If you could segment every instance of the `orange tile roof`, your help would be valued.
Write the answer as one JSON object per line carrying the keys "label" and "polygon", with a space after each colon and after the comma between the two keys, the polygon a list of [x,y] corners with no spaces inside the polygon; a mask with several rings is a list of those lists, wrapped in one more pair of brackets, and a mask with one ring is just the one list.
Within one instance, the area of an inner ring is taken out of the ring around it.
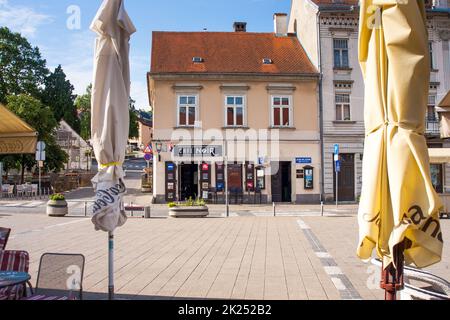
{"label": "orange tile roof", "polygon": [[[263,74],[317,74],[317,70],[310,61],[296,36],[278,37],[273,33],[223,32],[153,32],[151,73],[155,74],[168,73],[191,73],[210,74],[225,73],[246,74],[250,73]],[[204,59],[204,63],[196,63],[192,61],[193,57],[200,57]],[[263,65],[263,58],[272,58],[273,64]]]}

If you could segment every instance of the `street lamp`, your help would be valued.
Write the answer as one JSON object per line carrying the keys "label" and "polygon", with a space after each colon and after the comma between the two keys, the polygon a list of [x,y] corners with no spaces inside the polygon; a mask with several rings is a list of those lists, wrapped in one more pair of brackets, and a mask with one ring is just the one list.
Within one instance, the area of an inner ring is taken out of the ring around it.
{"label": "street lamp", "polygon": [[158,162],[162,161],[161,160],[161,155],[160,155],[162,151],[163,144],[159,141],[155,143],[156,147],[156,150],[158,154]]}

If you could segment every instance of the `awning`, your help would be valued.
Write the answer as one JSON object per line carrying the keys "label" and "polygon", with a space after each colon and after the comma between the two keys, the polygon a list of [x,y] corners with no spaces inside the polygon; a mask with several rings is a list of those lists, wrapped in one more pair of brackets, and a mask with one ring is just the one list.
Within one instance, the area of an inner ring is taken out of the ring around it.
{"label": "awning", "polygon": [[33,128],[18,117],[4,106],[0,104],[0,154],[4,155],[7,154],[34,154],[36,151],[37,137],[37,133]]}
{"label": "awning", "polygon": [[429,151],[430,158],[430,162],[433,164],[443,164],[450,163],[450,149],[448,148],[430,148]]}

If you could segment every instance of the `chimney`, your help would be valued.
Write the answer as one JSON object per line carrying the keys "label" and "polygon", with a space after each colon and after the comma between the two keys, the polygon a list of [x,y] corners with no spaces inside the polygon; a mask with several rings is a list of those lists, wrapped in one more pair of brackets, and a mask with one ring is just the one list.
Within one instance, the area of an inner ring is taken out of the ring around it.
{"label": "chimney", "polygon": [[235,32],[246,32],[246,28],[247,24],[246,22],[234,22],[233,27]]}
{"label": "chimney", "polygon": [[288,15],[285,13],[277,13],[275,14],[274,15],[274,31],[276,36],[280,37],[287,36],[288,30]]}

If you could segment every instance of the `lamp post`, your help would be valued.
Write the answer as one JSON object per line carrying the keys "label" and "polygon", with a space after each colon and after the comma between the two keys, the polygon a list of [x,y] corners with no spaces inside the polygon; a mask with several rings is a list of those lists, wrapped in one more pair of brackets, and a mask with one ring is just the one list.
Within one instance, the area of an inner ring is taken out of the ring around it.
{"label": "lamp post", "polygon": [[161,155],[160,155],[162,151],[163,144],[159,141],[157,143],[156,141],[155,147],[156,145],[156,150],[158,154],[158,162],[162,161],[161,160]]}
{"label": "lamp post", "polygon": [[229,217],[230,215],[229,208],[229,204],[228,185],[228,145],[226,140],[224,143],[224,157],[225,175],[225,191],[226,209],[226,216]]}

